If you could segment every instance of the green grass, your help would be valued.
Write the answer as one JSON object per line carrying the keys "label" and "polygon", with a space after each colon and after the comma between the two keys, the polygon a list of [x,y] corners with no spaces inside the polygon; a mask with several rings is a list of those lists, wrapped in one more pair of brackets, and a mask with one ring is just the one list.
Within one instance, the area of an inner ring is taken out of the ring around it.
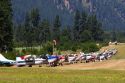
{"label": "green grass", "polygon": [[[19,48],[15,48],[15,50],[20,50],[18,51],[25,49],[31,49],[31,47],[17,47]],[[32,48],[35,49],[39,50],[43,47],[37,46]]]}
{"label": "green grass", "polygon": [[124,83],[125,81],[125,71],[107,70],[61,70],[54,68],[0,68],[0,83]]}
{"label": "green grass", "polygon": [[111,49],[115,48],[119,51],[118,52],[115,57],[114,55],[112,58],[113,59],[125,59],[125,43],[117,45],[112,45],[105,47],[101,48],[104,49]]}
{"label": "green grass", "polygon": [[[1,66],[0,71],[0,83],[125,83],[125,70],[66,70],[58,69],[58,67],[52,68],[25,68],[27,67],[21,68],[2,68]],[[118,46],[112,45],[105,48],[104,46],[104,49],[116,48],[118,51],[117,55],[112,58],[115,59],[125,59],[125,44],[121,45],[116,45]]]}
{"label": "green grass", "polygon": [[125,44],[121,45],[114,46],[116,47],[114,48],[118,49],[118,53],[116,55],[113,59],[125,59]]}

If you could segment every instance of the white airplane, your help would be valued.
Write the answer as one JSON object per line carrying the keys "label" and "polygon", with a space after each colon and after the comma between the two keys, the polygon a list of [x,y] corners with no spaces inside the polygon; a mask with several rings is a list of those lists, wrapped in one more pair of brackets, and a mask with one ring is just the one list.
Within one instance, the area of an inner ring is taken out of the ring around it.
{"label": "white airplane", "polygon": [[69,63],[74,63],[76,58],[76,55],[75,57],[76,54],[72,54],[68,56],[68,59]]}
{"label": "white airplane", "polygon": [[84,53],[80,52],[80,53],[75,60],[77,61],[81,61],[81,63],[84,58]]}
{"label": "white airplane", "polygon": [[0,55],[0,60],[1,64],[7,66],[11,66],[15,65],[15,61],[14,60],[10,60],[6,58],[1,54]]}
{"label": "white airplane", "polygon": [[47,59],[37,58],[35,56],[29,55],[25,55],[27,56],[16,57],[16,64],[18,67],[23,66],[29,65],[29,67],[32,67],[32,65],[39,65],[40,68],[41,64]]}

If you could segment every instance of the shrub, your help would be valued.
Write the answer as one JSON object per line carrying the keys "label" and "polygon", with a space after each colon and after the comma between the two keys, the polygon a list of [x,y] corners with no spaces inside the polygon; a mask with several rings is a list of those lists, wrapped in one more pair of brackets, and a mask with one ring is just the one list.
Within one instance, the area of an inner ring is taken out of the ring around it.
{"label": "shrub", "polygon": [[65,42],[61,43],[61,44],[57,46],[58,50],[63,50],[64,51],[71,50],[72,46],[72,43],[70,42]]}
{"label": "shrub", "polygon": [[92,43],[89,45],[89,51],[91,52],[95,52],[99,50],[98,46],[96,44]]}
{"label": "shrub", "polygon": [[83,43],[81,46],[82,51],[86,53],[91,52],[95,52],[99,50],[99,47],[94,43]]}
{"label": "shrub", "polygon": [[72,51],[76,52],[77,50],[77,46],[72,46],[71,49]]}
{"label": "shrub", "polygon": [[43,45],[43,47],[40,51],[41,53],[45,54],[49,53],[47,54],[52,54],[53,52],[53,46],[51,42],[47,42],[47,43]]}
{"label": "shrub", "polygon": [[108,42],[102,42],[104,43],[100,43],[98,47],[101,48],[105,46],[108,46],[109,45]]}

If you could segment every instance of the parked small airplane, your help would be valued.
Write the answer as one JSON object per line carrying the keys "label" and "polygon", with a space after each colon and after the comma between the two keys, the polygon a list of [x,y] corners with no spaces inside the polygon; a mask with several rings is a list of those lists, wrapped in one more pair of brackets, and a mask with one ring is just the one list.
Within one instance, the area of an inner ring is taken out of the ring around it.
{"label": "parked small airplane", "polygon": [[59,57],[55,55],[47,55],[48,62],[50,67],[54,67],[57,66],[58,60],[59,62]]}
{"label": "parked small airplane", "polygon": [[39,58],[34,57],[36,56],[29,55],[25,55],[27,56],[16,57],[16,64],[18,67],[23,66],[29,65],[29,67],[32,67],[32,65],[39,65],[40,68],[41,66],[41,64],[47,59]]}
{"label": "parked small airplane", "polygon": [[1,65],[10,66],[12,66],[16,64],[14,60],[10,60],[6,58],[1,54],[0,55],[0,61]]}
{"label": "parked small airplane", "polygon": [[76,55],[77,54],[70,54],[72,55],[68,55],[68,59],[69,63],[74,63],[76,58],[77,58]]}
{"label": "parked small airplane", "polygon": [[59,58],[57,56],[51,55],[53,56],[48,56],[48,62],[51,63],[57,60]]}

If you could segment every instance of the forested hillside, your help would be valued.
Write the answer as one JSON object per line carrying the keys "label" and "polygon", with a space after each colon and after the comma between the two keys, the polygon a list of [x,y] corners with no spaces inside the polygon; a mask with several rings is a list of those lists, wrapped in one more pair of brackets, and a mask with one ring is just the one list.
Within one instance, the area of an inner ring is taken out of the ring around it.
{"label": "forested hillside", "polygon": [[19,24],[23,22],[27,11],[29,11],[33,8],[37,8],[41,11],[40,12],[41,19],[49,19],[50,22],[52,22],[52,21],[57,14],[60,16],[61,20],[63,25],[71,25],[73,24],[73,20],[74,12],[77,10],[82,11],[86,11],[91,14],[93,13],[97,15],[98,19],[103,22],[103,28],[107,30],[114,29],[120,29],[118,30],[124,29],[125,23],[124,24],[125,20],[125,1],[123,0],[12,0],[14,16],[13,15],[14,20],[14,23],[17,24],[17,23]]}

